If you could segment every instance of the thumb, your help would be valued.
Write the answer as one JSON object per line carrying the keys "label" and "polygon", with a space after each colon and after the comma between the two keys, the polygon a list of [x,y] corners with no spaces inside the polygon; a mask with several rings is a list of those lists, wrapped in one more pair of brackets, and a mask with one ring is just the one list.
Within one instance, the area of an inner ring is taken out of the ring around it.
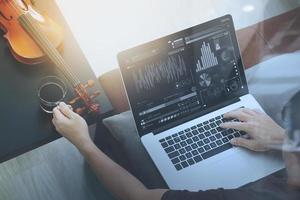
{"label": "thumb", "polygon": [[243,147],[251,150],[255,150],[255,145],[253,140],[242,138],[235,138],[231,140],[230,143],[235,146]]}
{"label": "thumb", "polygon": [[74,117],[73,116],[74,112],[70,109],[70,107],[63,102],[61,102],[58,107],[59,107],[59,109],[66,117],[70,119]]}

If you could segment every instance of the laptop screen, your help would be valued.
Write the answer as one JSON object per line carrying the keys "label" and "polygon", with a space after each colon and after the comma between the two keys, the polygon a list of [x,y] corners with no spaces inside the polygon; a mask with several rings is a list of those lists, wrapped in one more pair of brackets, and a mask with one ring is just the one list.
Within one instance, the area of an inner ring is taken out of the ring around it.
{"label": "laptop screen", "polygon": [[248,90],[243,67],[232,20],[231,16],[228,15],[217,19],[176,33],[122,52],[118,56],[120,66],[123,79],[135,120],[138,131],[141,136],[151,132],[158,132],[179,125],[184,122],[200,116],[217,109],[222,105],[248,93]]}

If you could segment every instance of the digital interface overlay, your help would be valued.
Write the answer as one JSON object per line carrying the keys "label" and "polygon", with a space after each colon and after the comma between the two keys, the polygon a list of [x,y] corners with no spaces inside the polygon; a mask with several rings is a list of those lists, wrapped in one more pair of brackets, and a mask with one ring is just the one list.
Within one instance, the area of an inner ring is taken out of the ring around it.
{"label": "digital interface overlay", "polygon": [[238,66],[240,55],[236,55],[234,40],[237,40],[231,31],[232,25],[225,23],[217,27],[214,27],[205,31],[194,32],[185,36],[167,41],[164,47],[154,47],[145,51],[130,59],[124,69],[123,76],[130,101],[139,130],[147,131],[156,129],[198,112],[202,111],[234,97],[244,86],[241,74],[241,70]]}

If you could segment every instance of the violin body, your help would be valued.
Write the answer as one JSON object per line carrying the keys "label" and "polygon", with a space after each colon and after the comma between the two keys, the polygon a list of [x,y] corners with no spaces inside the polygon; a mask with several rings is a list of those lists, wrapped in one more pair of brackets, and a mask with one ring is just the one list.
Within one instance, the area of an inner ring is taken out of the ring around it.
{"label": "violin body", "polygon": [[71,66],[64,59],[61,55],[58,50],[62,46],[63,38],[63,29],[45,14],[42,15],[35,10],[31,0],[0,0],[0,26],[5,32],[4,37],[8,40],[8,45],[12,53],[17,60],[23,63],[30,64],[36,64],[45,61],[45,59],[49,59],[55,67],[59,69],[72,85],[74,89],[75,98],[69,102],[74,107],[79,104],[79,107],[74,110],[79,114],[83,114],[87,113],[98,114],[100,111],[100,105],[92,100],[101,94],[98,91],[89,96],[87,89],[94,86],[94,82],[89,80],[87,84],[82,83],[73,71]]}
{"label": "violin body", "polygon": [[[24,29],[20,24],[18,20],[20,14],[13,8],[12,4],[6,3],[10,0],[0,0],[0,27],[5,33],[4,37],[6,38],[9,47],[16,60],[23,63],[28,64],[38,64],[44,62],[47,57],[44,53],[28,33]],[[30,0],[19,0],[14,2],[20,6],[27,14],[31,15],[35,22],[39,24],[40,29],[57,49],[61,49],[62,47],[64,33],[62,28],[45,14],[41,14],[36,11]]]}

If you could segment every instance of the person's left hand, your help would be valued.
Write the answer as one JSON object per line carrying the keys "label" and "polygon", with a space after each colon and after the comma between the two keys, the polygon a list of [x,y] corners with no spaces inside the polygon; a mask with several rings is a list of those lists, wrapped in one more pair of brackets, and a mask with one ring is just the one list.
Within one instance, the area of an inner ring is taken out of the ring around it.
{"label": "person's left hand", "polygon": [[288,184],[295,187],[300,188],[300,152],[283,152],[283,157],[285,162],[287,174],[288,176]]}
{"label": "person's left hand", "polygon": [[230,118],[237,119],[241,122],[229,122],[221,124],[220,125],[221,128],[235,129],[241,131],[245,131],[250,138],[235,138],[231,140],[231,143],[236,146],[240,146],[254,151],[265,151],[270,149],[270,146],[274,145],[283,144],[285,134],[283,133],[286,131],[273,121],[269,116],[262,112],[245,108],[243,108],[224,114],[224,118]]}

